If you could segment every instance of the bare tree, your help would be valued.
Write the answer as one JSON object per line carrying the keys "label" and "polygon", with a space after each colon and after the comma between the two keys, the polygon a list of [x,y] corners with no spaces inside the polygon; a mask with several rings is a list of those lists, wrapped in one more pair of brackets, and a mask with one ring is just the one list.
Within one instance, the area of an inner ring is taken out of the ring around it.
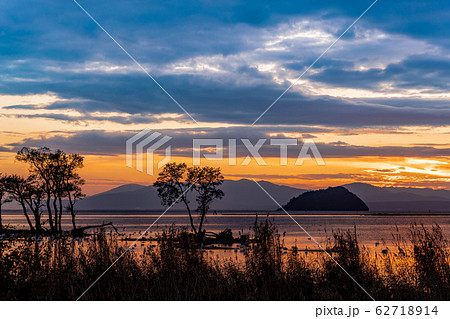
{"label": "bare tree", "polygon": [[[205,233],[203,229],[206,216],[213,200],[222,198],[225,194],[218,188],[223,182],[223,176],[220,171],[220,168],[206,167],[189,167],[184,163],[179,164],[175,163],[167,163],[159,174],[158,178],[154,185],[157,189],[158,193],[163,205],[168,206],[174,204],[177,200],[184,203],[189,215],[192,231],[196,234],[199,241],[202,241]],[[191,191],[196,193],[197,211],[199,215],[199,223],[197,227],[194,222],[191,209],[189,204],[188,195]]]}

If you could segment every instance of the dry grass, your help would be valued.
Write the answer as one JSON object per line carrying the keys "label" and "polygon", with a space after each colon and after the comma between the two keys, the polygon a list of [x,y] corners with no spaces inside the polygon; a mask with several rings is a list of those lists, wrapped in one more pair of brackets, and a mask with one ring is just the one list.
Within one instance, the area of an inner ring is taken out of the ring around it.
{"label": "dry grass", "polygon": [[[210,258],[199,250],[192,235],[183,230],[172,229],[161,234],[157,248],[147,249],[142,253],[128,252],[83,298],[90,300],[367,300],[365,293],[332,261],[324,254],[316,254],[314,258],[305,259],[304,254],[292,252],[282,254],[283,241],[273,224],[266,222],[254,225],[251,247],[245,251],[243,264],[227,260],[218,261]],[[75,300],[123,251],[115,237],[101,232],[92,237],[89,241],[81,243],[72,237],[39,242],[32,238],[12,242],[0,241],[0,300]],[[439,226],[428,229],[422,226],[412,225],[409,245],[399,242],[395,252],[391,251],[385,255],[370,256],[369,252],[359,245],[355,231],[334,234],[334,244],[329,248],[334,258],[377,300],[448,300],[450,296],[450,263],[446,241]]]}

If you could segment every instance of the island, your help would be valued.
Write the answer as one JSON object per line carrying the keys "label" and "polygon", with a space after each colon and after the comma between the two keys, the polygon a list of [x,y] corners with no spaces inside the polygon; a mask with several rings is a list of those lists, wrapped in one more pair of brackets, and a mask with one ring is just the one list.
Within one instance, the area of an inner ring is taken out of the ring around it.
{"label": "island", "polygon": [[311,191],[306,192],[298,196],[291,199],[283,208],[288,211],[368,211],[369,209],[367,205],[356,195],[341,186],[337,187],[330,187],[326,189]]}

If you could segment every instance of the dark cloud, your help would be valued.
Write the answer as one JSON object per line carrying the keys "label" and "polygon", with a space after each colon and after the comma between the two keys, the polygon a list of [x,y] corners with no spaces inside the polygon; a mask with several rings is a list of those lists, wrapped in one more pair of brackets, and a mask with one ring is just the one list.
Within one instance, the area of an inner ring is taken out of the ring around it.
{"label": "dark cloud", "polygon": [[405,60],[397,63],[390,64],[384,69],[377,69],[375,68],[363,71],[351,70],[347,70],[333,66],[325,69],[321,72],[314,75],[308,76],[313,80],[342,87],[347,87],[371,89],[379,89],[381,82],[392,82],[397,88],[433,88],[443,90],[448,90],[450,81],[450,60],[430,56],[412,56]]}
{"label": "dark cloud", "polygon": [[[119,155],[125,153],[125,141],[138,132],[116,132],[94,131],[84,131],[66,135],[58,135],[48,138],[43,137],[36,139],[25,139],[20,142],[2,146],[15,152],[23,146],[38,147],[46,146],[55,149],[62,149],[68,152],[96,155]],[[252,144],[256,144],[259,139],[270,139],[269,133],[286,132],[290,131],[282,128],[276,129],[268,128],[252,129],[241,127],[233,128],[205,129],[201,132],[185,130],[164,130],[160,133],[173,137],[169,143],[172,148],[172,156],[192,157],[193,138],[216,139],[223,139],[225,159],[228,153],[229,139],[237,139],[237,144],[236,152],[239,157],[250,155],[240,139],[249,139]],[[340,142],[332,143],[316,143],[317,148],[325,160],[331,158],[380,157],[412,157],[419,158],[450,157],[450,148],[437,148],[433,146],[415,146],[411,147],[393,146],[383,146],[377,147],[354,145]],[[271,146],[269,141],[267,140],[260,150],[260,154],[265,157],[280,157],[280,146]],[[299,140],[299,146],[288,147],[288,157],[297,158],[303,142]],[[301,128],[291,128],[291,132],[303,132]],[[282,138],[280,135],[271,138]],[[315,130],[304,128],[310,132]]]}
{"label": "dark cloud", "polygon": [[[317,1],[309,0],[297,1],[293,0],[285,1],[189,1],[111,1],[103,2],[86,0],[79,2],[134,53],[142,50],[142,38],[148,39],[147,53],[141,56],[153,61],[194,54],[201,52],[205,54],[215,53],[228,54],[239,50],[246,45],[241,33],[236,33],[235,26],[242,25],[252,28],[267,28],[297,17],[319,16],[325,18],[344,18],[353,22],[373,1],[339,2],[333,0]],[[109,49],[114,46],[104,46],[109,40],[87,16],[71,1],[32,0],[27,2],[17,1],[4,1],[0,6],[0,17],[3,39],[1,49],[11,56],[23,56],[25,52],[45,56],[51,55],[59,59],[83,56],[80,52],[81,48],[90,55],[98,55],[97,45]],[[415,37],[423,37],[437,41],[448,41],[449,17],[448,2],[443,0],[428,1],[422,0],[412,2],[403,0],[390,3],[379,1],[366,15],[362,21],[374,27],[396,33],[401,33]],[[102,55],[116,56],[116,50],[103,50]],[[94,46],[92,40],[96,41]]]}
{"label": "dark cloud", "polygon": [[[379,99],[375,101],[359,101],[325,97],[308,97],[292,91],[286,94],[261,120],[261,124],[327,125],[356,127],[376,125],[447,125],[450,119],[450,107],[446,101],[407,99]],[[52,104],[46,109],[61,109],[72,108],[84,113],[96,111],[112,111],[130,113],[130,118],[111,118],[120,123],[151,123],[148,119],[133,115],[145,114],[178,113],[182,112],[145,74],[137,73],[124,75],[90,74],[72,74],[69,82],[63,73],[54,73],[50,82],[43,84],[39,82],[30,82],[22,84],[18,87],[6,83],[0,84],[0,92],[18,94],[25,88],[27,92],[45,93],[49,91],[56,92],[63,98],[72,100]],[[171,93],[197,120],[206,121],[236,123],[246,125],[252,123],[283,91],[286,86],[271,83],[248,86],[238,86],[196,76],[185,75],[181,76],[165,76],[158,78],[165,87],[171,88]]]}
{"label": "dark cloud", "polygon": [[124,144],[126,139],[123,133],[115,133],[100,131],[86,131],[68,135],[59,135],[48,138],[43,137],[34,139],[28,138],[18,143],[12,143],[8,145],[10,151],[16,152],[23,147],[48,147],[52,149],[60,149],[70,153],[77,153],[87,155],[109,155],[113,156],[124,152]]}
{"label": "dark cloud", "polygon": [[[173,1],[169,2],[149,1],[79,1],[120,43],[155,75],[158,80],[197,120],[245,124],[251,123],[289,86],[288,82],[274,83],[270,76],[241,60],[240,54],[258,51],[266,39],[262,35],[273,34],[280,25],[303,21],[322,26],[336,36],[372,2],[306,1]],[[152,122],[151,115],[169,112],[180,113],[180,109],[142,71],[108,72],[87,70],[84,66],[93,61],[134,68],[129,58],[71,1],[3,1],[0,5],[0,71],[0,93],[5,94],[54,93],[71,101],[51,104],[48,109],[73,108],[85,114],[95,111],[113,111],[130,113],[130,117],[112,117],[107,120],[125,124]],[[351,71],[355,60],[366,60],[378,42],[348,48],[355,51],[353,55],[331,52],[315,66],[320,72],[308,77],[324,83],[355,88],[377,88],[382,81],[392,81],[395,88],[429,88],[431,92],[448,89],[450,64],[444,59],[448,45],[449,6],[446,1],[416,1],[412,3],[403,0],[390,3],[379,1],[357,25],[364,30],[376,30],[421,40],[438,48],[434,55],[416,55],[391,64],[384,70],[372,68],[366,71]],[[289,91],[259,123],[268,125],[277,124],[331,125],[352,127],[378,125],[447,125],[450,118],[448,102],[399,99],[356,100],[306,96]],[[188,59],[215,55],[222,57],[236,56],[237,62],[224,66],[226,75],[214,76],[204,72],[194,75],[167,75],[168,64]],[[301,72],[323,50],[321,46],[311,48],[300,43],[288,46],[286,51],[268,51],[262,54],[263,62],[274,59],[289,69]],[[65,115],[36,115],[66,121],[81,120]],[[360,34],[352,29],[343,39],[357,43]],[[82,120],[97,120],[90,115],[85,115]]]}
{"label": "dark cloud", "polygon": [[[161,122],[165,120],[173,120],[173,117],[167,116],[156,116],[153,114],[136,114],[132,115],[124,114],[123,116],[117,115],[109,116],[101,115],[93,115],[89,113],[82,114],[78,115],[56,114],[44,114],[22,114],[14,115],[14,117],[20,118],[41,119],[45,119],[56,120],[71,123],[69,124],[88,125],[92,121],[109,121],[114,123],[125,124],[148,124],[157,123]],[[177,122],[187,121],[185,122],[190,122],[189,118],[185,120],[177,118]]]}
{"label": "dark cloud", "polygon": [[[450,118],[450,108],[446,107],[442,108],[437,108],[433,107],[433,101],[428,101],[429,107],[418,107],[405,101],[401,106],[391,105],[390,100],[385,100],[380,103],[359,102],[355,101],[327,98],[300,100],[290,97],[286,97],[281,100],[271,109],[267,113],[259,122],[259,124],[314,124],[331,125],[351,127],[370,126],[437,125],[448,125]],[[400,99],[396,101],[401,104]],[[266,109],[263,106],[261,110]]]}

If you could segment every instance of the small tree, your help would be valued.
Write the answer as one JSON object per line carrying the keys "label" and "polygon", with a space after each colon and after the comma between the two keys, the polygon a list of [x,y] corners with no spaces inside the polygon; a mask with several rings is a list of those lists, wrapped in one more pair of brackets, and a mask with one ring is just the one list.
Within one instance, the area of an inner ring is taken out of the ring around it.
{"label": "small tree", "polygon": [[[56,231],[56,220],[57,212],[52,209],[52,202],[51,202],[55,186],[53,176],[55,154],[48,148],[43,148],[35,149],[24,147],[17,153],[16,158],[19,161],[29,164],[29,168],[30,176],[38,178],[42,180],[42,184],[46,197],[46,205],[49,223],[51,231]],[[53,208],[57,207],[53,204]]]}
{"label": "small tree", "polygon": [[29,196],[30,189],[29,188],[29,182],[25,179],[17,175],[10,175],[5,177],[5,182],[6,190],[13,200],[17,201],[21,206],[25,217],[30,228],[33,232],[35,229],[28,215],[26,198]]}
{"label": "small tree", "polygon": [[167,206],[173,205],[177,200],[183,202],[188,212],[192,229],[197,235],[197,230],[194,224],[192,214],[187,197],[187,193],[192,185],[187,180],[187,165],[183,163],[178,164],[173,162],[165,165],[160,173],[154,185],[157,189],[158,195],[161,199],[162,205]]}
{"label": "small tree", "polygon": [[193,190],[197,193],[196,198],[197,206],[196,210],[199,214],[200,219],[199,223],[198,234],[202,240],[204,233],[203,227],[206,215],[209,211],[210,205],[215,199],[222,199],[224,195],[223,191],[218,188],[223,182],[223,176],[220,171],[220,168],[206,167],[201,168],[199,167],[193,167],[188,169],[188,182],[193,184]]}
{"label": "small tree", "polygon": [[59,208],[54,210],[59,212],[55,216],[57,229],[62,230],[63,199],[67,199],[68,203],[67,210],[71,213],[73,230],[76,230],[76,222],[75,220],[76,216],[74,208],[76,201],[85,197],[81,190],[81,186],[84,185],[84,180],[78,175],[77,170],[84,166],[84,158],[77,154],[66,154],[59,150],[53,153],[52,160],[53,160],[51,174],[54,186],[53,190],[54,204],[57,203]]}
{"label": "small tree", "polygon": [[68,202],[67,209],[71,214],[73,230],[76,230],[76,221],[75,204],[78,200],[83,199],[86,195],[82,191],[81,185],[82,187],[86,182],[78,175],[77,170],[84,166],[83,162],[84,158],[77,154],[62,154],[61,159],[60,168],[61,166],[61,176],[62,196],[66,198]]}
{"label": "small tree", "polygon": [[41,197],[46,199],[46,206],[48,214],[49,224],[52,231],[57,232],[62,232],[62,214],[64,209],[63,205],[65,198],[68,202],[67,210],[71,213],[73,229],[77,229],[75,219],[76,216],[74,208],[76,201],[85,197],[80,187],[84,184],[84,180],[80,178],[77,171],[84,166],[83,162],[84,158],[77,154],[66,154],[60,150],[52,151],[48,148],[41,148],[35,149],[26,147],[21,149],[16,156],[16,160],[29,164],[30,177],[39,181],[43,193]]}
{"label": "small tree", "polygon": [[30,209],[33,215],[35,223],[35,229],[38,231],[42,230],[41,219],[42,212],[41,209],[43,205],[43,201],[45,197],[45,193],[42,186],[35,178],[29,177],[26,181],[25,187],[26,187],[24,198],[25,202]]}
{"label": "small tree", "polygon": [[[177,200],[184,203],[189,215],[192,231],[196,234],[199,241],[202,241],[205,233],[203,229],[206,216],[213,200],[222,198],[225,194],[218,188],[223,182],[223,176],[220,171],[220,168],[206,167],[189,167],[184,163],[179,164],[175,163],[167,163],[159,174],[158,178],[154,185],[157,189],[158,193],[163,205],[168,206],[173,205]],[[191,209],[189,204],[188,195],[191,191],[196,193],[197,211],[199,215],[199,223],[197,227],[194,222]]]}

